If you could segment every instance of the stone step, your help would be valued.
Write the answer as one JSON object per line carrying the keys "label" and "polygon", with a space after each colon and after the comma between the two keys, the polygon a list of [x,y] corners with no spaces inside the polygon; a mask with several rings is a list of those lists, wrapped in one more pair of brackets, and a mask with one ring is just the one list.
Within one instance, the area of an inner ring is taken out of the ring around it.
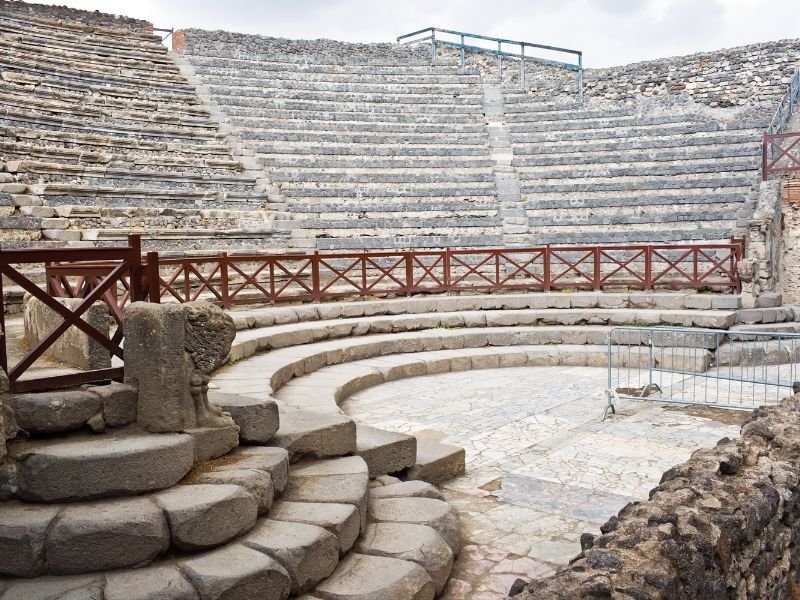
{"label": "stone step", "polygon": [[417,461],[417,441],[414,436],[391,432],[360,423],[356,423],[356,453],[367,463],[370,479],[383,475],[397,473],[414,466]]}
{"label": "stone step", "polygon": [[635,229],[635,227],[625,228],[626,225],[641,225],[649,231],[655,226],[663,226],[660,224],[691,223],[690,227],[697,228],[697,223],[707,221],[720,223],[732,220],[736,215],[736,211],[742,206],[740,205],[725,205],[704,209],[698,205],[687,205],[694,210],[686,210],[687,206],[676,207],[667,207],[644,214],[642,210],[617,210],[597,211],[593,209],[581,208],[569,210],[561,209],[551,212],[535,210],[526,210],[529,226],[541,235],[563,231],[567,232],[600,226],[611,226],[611,229],[604,229],[603,233],[613,231],[618,228]]}
{"label": "stone step", "polygon": [[560,231],[544,234],[537,232],[526,237],[523,245],[556,245],[561,244],[576,245],[580,244],[595,245],[622,244],[661,244],[707,242],[715,242],[726,243],[735,233],[735,222],[731,220],[724,223],[711,222],[702,228],[689,229],[659,228],[643,228],[636,230],[607,231],[606,228],[590,229],[580,229],[569,233]]}
{"label": "stone step", "polygon": [[0,572],[7,576],[25,576],[84,574],[116,569],[146,566],[170,549],[196,552],[224,544],[252,528],[256,520],[256,500],[241,487],[233,485],[175,486],[166,491],[133,499],[117,499],[62,505],[38,505],[10,503],[0,511],[0,531],[4,531]]}
{"label": "stone step", "polygon": [[[479,115],[483,110],[480,103],[460,104],[449,102],[425,104],[419,103],[401,103],[382,104],[370,102],[344,102],[336,100],[311,100],[287,98],[272,98],[268,96],[260,98],[258,102],[246,105],[253,109],[278,109],[317,112],[335,111],[346,114],[368,112],[381,115],[386,114],[402,115],[411,113],[427,115],[432,114],[445,115]],[[227,113],[227,106],[237,106],[241,104],[235,97],[218,96],[214,97],[215,102]]]}
{"label": "stone step", "polygon": [[276,142],[268,143],[253,141],[252,144],[257,157],[267,160],[275,156],[287,159],[305,159],[310,156],[323,156],[327,159],[336,160],[344,159],[359,160],[366,155],[377,157],[394,157],[400,155],[406,157],[439,157],[452,154],[453,157],[479,157],[484,160],[488,154],[488,148],[484,146],[477,146],[457,145],[444,151],[445,145],[418,145],[414,146],[376,145],[369,145],[369,151],[364,153],[364,147],[350,144],[343,145],[337,144],[326,144],[315,148],[310,145],[296,145],[290,146]]}
{"label": "stone step", "polygon": [[581,129],[562,131],[557,128],[529,133],[517,132],[512,126],[511,131],[513,144],[522,143],[560,142],[565,145],[571,142],[595,140],[607,140],[633,138],[688,135],[704,133],[727,132],[746,132],[749,142],[756,138],[757,128],[743,124],[736,124],[729,126],[719,122],[699,122],[687,121],[682,123],[675,123],[656,126],[638,125],[627,127],[610,127],[599,129]]}
{"label": "stone step", "polygon": [[288,483],[283,495],[283,500],[295,502],[346,504],[354,506],[358,511],[361,532],[365,531],[367,520],[367,505],[369,493],[368,487],[369,477],[367,464],[360,456],[350,456],[341,458],[307,461],[293,465],[290,471]]}
{"label": "stone step", "polygon": [[288,198],[351,198],[355,197],[378,198],[425,197],[434,198],[444,196],[464,197],[469,196],[492,196],[494,192],[494,181],[489,181],[478,183],[452,184],[446,182],[434,184],[426,183],[407,184],[400,186],[392,184],[362,184],[343,182],[329,183],[324,186],[318,186],[311,182],[284,182],[281,188],[281,193]]}
{"label": "stone step", "polygon": [[256,398],[234,394],[226,394],[210,390],[208,397],[211,402],[219,406],[232,417],[239,429],[239,439],[241,444],[267,444],[279,429],[279,417],[277,404],[273,400]]}
{"label": "stone step", "polygon": [[603,177],[547,180],[521,180],[520,191],[524,194],[550,194],[562,192],[589,194],[596,192],[640,191],[655,190],[662,191],[666,189],[676,190],[736,187],[745,187],[753,184],[757,170],[743,168],[742,169],[722,171],[699,170],[695,173],[678,173],[666,176],[656,175],[620,176],[607,179]]}
{"label": "stone step", "polygon": [[352,420],[341,415],[319,414],[307,411],[288,408],[280,411],[280,427],[269,444],[286,449],[293,460],[308,456],[320,458],[342,456],[356,451],[356,426]]}
{"label": "stone step", "polygon": [[438,485],[465,473],[465,450],[457,446],[436,442],[422,438],[417,438],[417,456],[415,464],[409,468],[405,475],[408,479],[419,480]]}
{"label": "stone step", "polygon": [[411,133],[402,131],[396,132],[356,132],[284,131],[264,123],[247,118],[234,117],[230,120],[239,129],[243,138],[267,142],[274,141],[292,144],[304,143],[309,144],[376,144],[401,146],[407,144],[447,146],[451,145],[484,146],[488,141],[485,132],[461,133],[456,126],[446,133]]}
{"label": "stone step", "polygon": [[190,434],[127,434],[119,433],[95,437],[73,436],[68,439],[60,439],[14,443],[9,448],[9,454],[17,462],[18,498],[30,502],[66,502],[135,495],[171,487],[184,477],[193,466],[195,455],[195,441]]}
{"label": "stone step", "polygon": [[460,169],[473,169],[480,170],[494,166],[494,162],[488,158],[468,156],[452,157],[431,156],[427,157],[383,157],[379,156],[327,155],[324,159],[311,155],[259,154],[258,157],[262,164],[286,172],[302,172],[313,169],[360,169],[368,172],[380,169],[439,169],[453,167]]}
{"label": "stone step", "polygon": [[453,82],[449,81],[450,76],[419,77],[415,76],[406,77],[402,82],[386,76],[374,76],[370,79],[358,78],[337,78],[319,77],[315,79],[305,79],[281,77],[285,72],[274,72],[265,77],[264,72],[246,68],[236,71],[235,75],[230,75],[230,71],[211,67],[195,67],[196,74],[206,82],[210,91],[214,94],[221,94],[255,96],[276,92],[291,93],[298,97],[302,97],[309,93],[317,92],[351,94],[392,95],[399,96],[408,95],[425,95],[431,97],[443,97],[465,95],[481,95],[478,79],[461,76]]}
{"label": "stone step", "polygon": [[296,119],[282,119],[255,114],[249,117],[255,122],[262,121],[264,129],[300,132],[334,132],[385,133],[432,133],[447,134],[456,131],[460,133],[486,134],[486,127],[484,123],[460,124],[455,128],[452,123],[428,123],[367,121],[321,120],[308,121]]}
{"label": "stone step", "polygon": [[668,176],[701,173],[713,173],[717,171],[753,171],[760,159],[754,154],[746,156],[735,156],[731,157],[719,156],[703,159],[639,162],[630,164],[622,164],[606,163],[598,165],[568,165],[533,167],[521,167],[517,169],[520,179],[527,180],[548,179],[608,178],[662,176]]}
{"label": "stone step", "polygon": [[434,585],[437,596],[443,591],[452,570],[454,553],[441,536],[432,527],[410,523],[385,523],[371,523],[356,545],[354,551],[362,554],[409,561],[415,563],[424,568]]}
{"label": "stone step", "polygon": [[260,107],[265,97],[288,101],[317,102],[331,102],[358,105],[370,104],[375,106],[390,105],[399,110],[405,105],[426,106],[447,104],[456,108],[464,106],[480,106],[481,94],[479,88],[465,86],[450,94],[438,90],[433,93],[416,93],[410,89],[400,92],[386,90],[379,92],[347,91],[328,91],[317,88],[298,90],[276,87],[264,86],[244,80],[238,79],[239,85],[220,85],[215,81],[208,85],[210,92],[221,105]]}
{"label": "stone step", "polygon": [[446,502],[437,499],[418,497],[399,497],[369,500],[369,519],[371,523],[408,523],[427,526],[436,531],[447,544],[456,556],[461,549],[461,533],[459,517],[457,511]]}
{"label": "stone step", "polygon": [[310,598],[318,598],[322,600],[433,600],[436,593],[435,585],[423,567],[414,562],[379,556],[351,553],[341,563],[333,575],[317,586]]}
{"label": "stone step", "polygon": [[[659,210],[668,210],[674,207],[688,208],[693,205],[707,205],[712,208],[716,205],[742,204],[748,201],[748,194],[744,192],[737,192],[729,191],[715,192],[702,190],[686,190],[684,194],[655,195],[650,193],[647,197],[647,203],[648,209]],[[536,199],[534,203],[523,207],[529,211],[555,211],[575,209],[608,209],[621,208],[629,210],[643,207],[637,195],[599,196],[561,198],[556,195],[551,199]]]}
{"label": "stone step", "polygon": [[359,511],[353,504],[296,502],[280,500],[272,508],[269,514],[271,520],[311,524],[325,529],[337,538],[340,557],[344,557],[359,537],[361,520]]}
{"label": "stone step", "polygon": [[263,519],[246,535],[242,537],[241,544],[267,555],[280,564],[288,573],[291,579],[291,595],[300,594],[311,589],[318,583],[333,573],[339,561],[339,543],[336,537],[325,529],[311,524],[269,519]]}
{"label": "stone step", "polygon": [[369,236],[337,238],[331,237],[317,237],[315,241],[317,249],[321,251],[384,251],[390,249],[404,250],[411,249],[440,249],[445,247],[470,248],[496,247],[502,244],[502,234],[498,232],[493,234],[482,233],[478,235],[469,235],[462,232],[457,232],[452,235],[391,235]]}
{"label": "stone step", "polygon": [[135,422],[137,410],[137,398],[135,389],[121,383],[113,383],[106,386],[91,386],[82,390],[66,390],[12,395],[10,405],[14,411],[17,424],[21,429],[34,436],[59,434],[86,428],[101,432],[108,426],[116,427],[128,425]]}

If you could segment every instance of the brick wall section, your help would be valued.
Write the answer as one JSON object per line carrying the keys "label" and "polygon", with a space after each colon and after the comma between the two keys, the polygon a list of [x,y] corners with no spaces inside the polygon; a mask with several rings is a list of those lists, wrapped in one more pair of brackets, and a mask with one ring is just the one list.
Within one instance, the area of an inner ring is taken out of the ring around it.
{"label": "brick wall section", "polygon": [[601,528],[603,534],[597,537],[583,536],[584,551],[567,567],[548,579],[534,581],[513,600],[563,600],[608,598],[638,600],[764,599],[797,598],[800,591],[797,581],[800,552],[800,404],[800,395],[785,400],[780,406],[757,409],[737,440],[722,439],[714,449],[699,450],[686,462],[667,471],[648,501],[630,504]]}
{"label": "brick wall section", "polygon": [[16,0],[0,0],[0,13],[13,14],[19,14],[40,19],[73,22],[88,26],[125,30],[134,32],[145,33],[150,32],[153,26],[148,21],[96,11],[89,11],[70,8],[66,6],[35,4],[30,4]]}

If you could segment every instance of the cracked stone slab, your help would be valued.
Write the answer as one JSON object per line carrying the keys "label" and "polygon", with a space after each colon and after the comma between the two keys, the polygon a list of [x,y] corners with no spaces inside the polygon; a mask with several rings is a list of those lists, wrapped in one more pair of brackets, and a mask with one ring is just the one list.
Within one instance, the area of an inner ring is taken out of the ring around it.
{"label": "cracked stone slab", "polygon": [[358,509],[350,504],[297,502],[281,500],[275,504],[269,514],[270,519],[309,524],[324,528],[338,539],[340,556],[344,556],[348,550],[352,547],[360,532],[360,518]]}
{"label": "cracked stone slab", "polygon": [[14,502],[3,504],[0,508],[0,574],[21,577],[30,577],[44,573],[44,555],[45,535],[50,525],[60,511],[62,507],[49,505],[33,505]]}
{"label": "cracked stone slab", "polygon": [[339,554],[339,543],[335,536],[319,526],[302,523],[264,519],[259,522],[254,529],[241,539],[241,544],[267,554],[282,565],[290,575],[292,582],[291,594],[298,594],[309,590],[332,573],[338,564]]}
{"label": "cracked stone slab", "polygon": [[459,551],[461,543],[461,528],[458,514],[455,509],[446,502],[437,499],[413,497],[409,498],[386,498],[369,501],[369,518],[371,522],[412,523],[426,525],[435,529],[447,543],[456,555]]}
{"label": "cracked stone slab", "polygon": [[325,600],[433,600],[436,592],[433,583],[425,570],[414,562],[355,553],[350,553],[340,564],[333,575],[317,586],[313,594]]}
{"label": "cracked stone slab", "polygon": [[179,485],[157,494],[155,500],[166,515],[174,546],[180,550],[196,552],[223,544],[251,529],[256,522],[258,507],[256,499],[242,488],[235,485]]}

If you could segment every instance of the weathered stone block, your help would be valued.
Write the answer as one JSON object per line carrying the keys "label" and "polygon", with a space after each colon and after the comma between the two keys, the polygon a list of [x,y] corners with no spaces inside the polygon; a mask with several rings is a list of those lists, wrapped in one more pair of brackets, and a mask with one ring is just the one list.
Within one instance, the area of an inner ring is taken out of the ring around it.
{"label": "weathered stone block", "polygon": [[[111,366],[110,352],[95,339],[73,325],[55,341],[43,355],[84,370],[107,368]],[[34,297],[26,295],[24,302],[24,325],[26,338],[29,345],[34,346],[41,340],[64,319],[52,309]],[[82,319],[108,338],[110,330],[110,316],[107,306],[103,303],[95,303],[83,314]],[[56,300],[72,312],[83,300],[78,298],[62,298]]]}

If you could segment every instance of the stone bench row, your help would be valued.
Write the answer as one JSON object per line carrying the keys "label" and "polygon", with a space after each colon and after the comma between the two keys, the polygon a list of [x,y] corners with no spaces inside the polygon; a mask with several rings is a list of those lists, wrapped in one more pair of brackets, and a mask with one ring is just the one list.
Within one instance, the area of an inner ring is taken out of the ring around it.
{"label": "stone bench row", "polygon": [[28,186],[35,195],[17,195],[16,205],[47,205],[55,208],[67,206],[112,207],[174,208],[179,209],[213,209],[258,210],[264,205],[268,205],[268,194],[193,190],[175,190],[151,188],[117,188],[113,187],[60,184],[32,184]]}
{"label": "stone bench row", "polygon": [[421,198],[426,197],[437,198],[450,196],[457,197],[494,196],[493,182],[487,182],[480,184],[470,182],[462,185],[454,185],[444,182],[440,184],[406,184],[402,186],[390,184],[363,184],[353,183],[329,184],[324,188],[317,187],[313,182],[283,185],[280,192],[288,198],[367,198],[397,198],[408,197]]}
{"label": "stone bench row", "polygon": [[434,77],[398,81],[393,78],[376,76],[370,79],[338,80],[330,80],[326,78],[306,79],[295,78],[295,75],[302,75],[302,72],[289,73],[286,78],[273,77],[274,72],[265,77],[265,72],[252,70],[218,73],[213,73],[200,69],[194,69],[200,76],[209,82],[209,89],[222,94],[240,90],[247,95],[256,95],[259,90],[265,93],[279,92],[299,95],[312,94],[316,92],[353,94],[390,95],[404,96],[408,94],[433,97],[456,96],[464,95],[482,97],[480,82],[477,78],[472,81],[460,78],[452,81],[448,78]]}
{"label": "stone bench row", "polygon": [[247,122],[269,126],[272,130],[332,133],[338,131],[349,133],[386,133],[397,134],[403,132],[411,134],[444,134],[453,133],[455,128],[459,134],[481,134],[486,135],[486,128],[484,124],[475,122],[471,123],[460,123],[456,129],[451,123],[417,123],[413,122],[353,121],[282,119],[258,116],[249,118]]}
{"label": "stone bench row", "polygon": [[[687,193],[680,195],[661,195],[647,194],[647,206],[652,210],[688,209],[690,205],[699,205],[711,207],[715,205],[738,205],[748,200],[748,193],[731,191],[721,192],[712,192],[701,189],[700,193]],[[642,203],[639,195],[614,197],[610,196],[564,199],[556,197],[552,199],[536,199],[535,206],[525,207],[530,211],[548,211],[580,209],[593,209],[621,208],[632,210],[641,209]]]}
{"label": "stone bench row", "polygon": [[753,171],[758,169],[760,157],[756,155],[747,156],[717,156],[712,158],[680,159],[669,161],[649,161],[630,163],[613,163],[609,161],[598,166],[588,165],[575,165],[568,162],[560,165],[532,166],[518,166],[517,171],[521,177],[528,180],[539,178],[548,180],[587,179],[600,179],[615,180],[626,177],[660,177],[723,172]]}
{"label": "stone bench row", "polygon": [[456,145],[448,148],[445,144],[433,145],[417,145],[413,146],[385,145],[326,144],[322,146],[314,147],[309,144],[289,146],[278,141],[267,143],[255,139],[250,142],[255,153],[259,158],[263,156],[300,156],[304,158],[317,156],[356,156],[358,161],[368,154],[375,157],[397,157],[401,148],[403,157],[451,156],[458,157],[479,157],[485,159],[489,150],[488,146]]}
{"label": "stone bench row", "polygon": [[747,130],[739,131],[711,132],[691,132],[679,134],[649,135],[645,134],[634,137],[582,140],[563,140],[551,139],[546,141],[528,142],[514,141],[515,159],[536,155],[561,154],[571,155],[576,157],[584,152],[632,151],[685,148],[701,148],[707,146],[726,146],[732,144],[752,144],[754,139],[754,132]]}
{"label": "stone bench row", "polygon": [[280,122],[285,120],[327,122],[342,122],[424,124],[444,125],[452,128],[454,123],[472,125],[479,119],[481,115],[466,113],[429,112],[414,111],[410,112],[374,111],[368,108],[360,109],[352,106],[346,107],[294,107],[276,106],[274,107],[260,107],[256,109],[249,109],[245,107],[227,107],[224,112],[229,115],[237,115],[269,121]]}
{"label": "stone bench row", "polygon": [[728,221],[736,215],[736,211],[742,205],[723,205],[713,209],[705,205],[696,205],[687,205],[695,210],[678,210],[672,206],[667,206],[661,211],[648,210],[646,214],[642,214],[641,209],[621,210],[617,208],[601,210],[592,209],[590,214],[584,207],[569,209],[562,208],[545,210],[535,209],[525,210],[530,223],[537,228],[537,232],[546,233],[553,231],[559,226],[589,226],[635,224],[642,224],[653,225],[686,221],[698,222],[709,221]]}
{"label": "stone bench row", "polygon": [[[39,33],[44,36],[62,37],[71,40],[91,40],[100,44],[104,42],[112,48],[136,48],[149,47],[161,53],[165,51],[158,38],[150,32],[138,32],[127,29],[118,29],[92,25],[84,25],[76,22],[36,17],[28,12],[27,8],[22,8],[22,13],[11,10],[5,11],[0,22],[19,27],[24,31],[34,33]],[[12,3],[9,8],[15,8]]]}
{"label": "stone bench row", "polygon": [[547,154],[539,153],[516,156],[511,164],[517,168],[538,167],[550,167],[564,165],[580,165],[655,162],[667,162],[683,160],[712,160],[720,158],[745,157],[758,157],[760,146],[758,142],[748,140],[746,141],[732,141],[721,144],[707,144],[696,146],[688,145],[669,147],[642,148],[633,150],[570,152],[555,152]]}
{"label": "stone bench row", "polygon": [[370,251],[441,248],[446,247],[475,248],[496,247],[502,245],[504,237],[501,232],[476,235],[458,231],[445,234],[429,234],[425,235],[403,234],[389,234],[381,233],[371,236],[363,235],[345,238],[320,237],[316,239],[316,248],[322,251],[350,252],[359,250]]}
{"label": "stone bench row", "polygon": [[397,184],[403,187],[421,184],[434,184],[451,185],[462,183],[471,187],[485,187],[481,184],[494,184],[494,176],[490,168],[484,167],[463,168],[454,160],[450,169],[444,172],[439,168],[426,168],[404,169],[400,168],[374,169],[330,169],[324,171],[320,168],[312,170],[289,168],[271,174],[270,179],[284,189],[302,188],[310,184],[334,187],[348,187],[359,184],[379,187],[383,184]]}
{"label": "stone bench row", "polygon": [[439,147],[444,151],[447,147],[463,145],[477,147],[487,147],[487,155],[489,139],[485,132],[461,133],[456,126],[446,132],[416,133],[401,131],[372,132],[322,131],[287,131],[274,127],[269,124],[236,117],[232,117],[231,122],[237,126],[237,134],[246,139],[251,140],[280,142],[288,145],[301,144],[332,144],[336,145],[357,144],[391,145],[398,146],[397,155],[402,156],[402,145],[427,145]]}
{"label": "stone bench row", "polygon": [[757,173],[757,168],[735,170],[715,171],[708,169],[682,175],[663,176],[657,175],[621,176],[608,179],[598,176],[592,178],[568,180],[529,179],[521,181],[520,190],[524,195],[532,194],[573,193],[587,194],[597,192],[642,191],[647,190],[679,190],[709,188],[722,188],[747,187],[753,184]]}
{"label": "stone bench row", "polygon": [[558,231],[546,234],[537,232],[533,235],[525,236],[524,243],[535,243],[552,245],[565,244],[573,245],[588,244],[598,245],[619,244],[640,244],[644,243],[659,244],[703,242],[712,242],[727,243],[734,231],[735,221],[705,223],[702,227],[670,228],[656,228],[651,225],[633,230],[629,229],[614,231],[602,231],[579,228],[572,232]]}
{"label": "stone bench row", "polygon": [[349,218],[380,217],[387,213],[410,214],[432,214],[438,216],[452,215],[454,211],[466,214],[482,214],[496,210],[498,205],[493,196],[479,196],[477,197],[442,198],[402,198],[373,202],[368,199],[334,201],[330,202],[307,203],[301,200],[287,199],[287,207],[293,212],[300,214],[305,218]]}
{"label": "stone bench row", "polygon": [[[295,156],[291,155],[274,155],[258,153],[261,164],[280,169],[282,173],[290,172],[294,169],[336,169],[340,170],[373,169],[445,169],[449,167],[482,171],[491,169],[494,165],[494,161],[487,157],[477,157],[469,155],[456,157],[448,156],[411,157],[391,155],[377,156],[327,155],[323,158],[311,154]],[[0,141],[0,148],[4,147]]]}
{"label": "stone bench row", "polygon": [[236,106],[248,101],[253,102],[266,96],[274,99],[363,104],[410,104],[417,105],[446,104],[455,106],[482,105],[482,94],[480,88],[466,88],[448,93],[441,91],[430,93],[417,93],[406,89],[398,92],[383,91],[375,92],[325,91],[320,89],[304,90],[286,89],[279,87],[252,85],[233,85],[215,80],[206,84],[211,94],[226,103],[231,102]]}
{"label": "stone bench row", "polygon": [[239,107],[246,111],[261,111],[261,109],[276,109],[321,112],[332,111],[348,113],[357,113],[361,112],[377,114],[428,115],[448,115],[451,119],[460,114],[466,114],[480,116],[484,110],[481,104],[460,104],[453,102],[444,102],[427,104],[413,103],[400,103],[396,102],[383,104],[374,102],[345,102],[338,100],[308,100],[300,98],[273,98],[268,96],[257,99],[215,96],[215,102],[230,114],[237,114],[228,111],[227,107]]}
{"label": "stone bench row", "polygon": [[612,127],[601,129],[588,129],[561,131],[556,129],[525,133],[511,132],[512,142],[521,144],[541,142],[560,141],[566,142],[582,140],[594,140],[651,136],[658,137],[670,135],[687,135],[710,132],[749,132],[751,142],[757,130],[753,128],[737,127],[728,127],[716,122],[705,122],[703,123],[678,123],[653,126]]}

